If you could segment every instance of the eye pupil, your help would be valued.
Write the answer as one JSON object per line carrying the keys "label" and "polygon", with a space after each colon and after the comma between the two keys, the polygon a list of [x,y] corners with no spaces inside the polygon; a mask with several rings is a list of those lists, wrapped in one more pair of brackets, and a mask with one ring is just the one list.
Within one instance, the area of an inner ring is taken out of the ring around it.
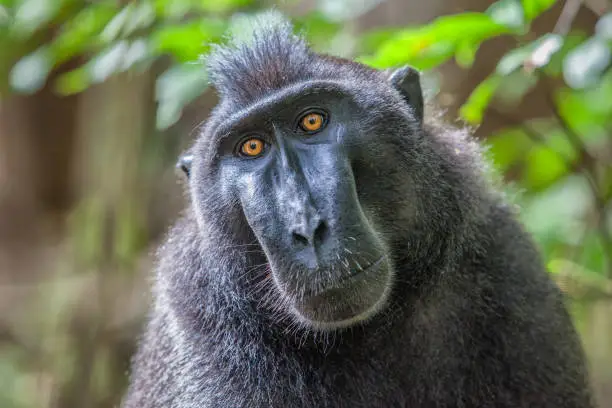
{"label": "eye pupil", "polygon": [[264,142],[256,138],[245,141],[241,146],[240,153],[245,156],[255,157],[260,155],[264,149]]}
{"label": "eye pupil", "polygon": [[314,132],[319,130],[323,127],[324,123],[324,119],[325,119],[323,115],[319,113],[310,113],[302,117],[300,125],[301,129],[307,132]]}

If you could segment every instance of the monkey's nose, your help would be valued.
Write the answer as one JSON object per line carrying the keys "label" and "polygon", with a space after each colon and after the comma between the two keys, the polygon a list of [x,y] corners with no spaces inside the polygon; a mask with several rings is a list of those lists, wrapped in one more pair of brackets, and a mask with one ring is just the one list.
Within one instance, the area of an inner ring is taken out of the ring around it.
{"label": "monkey's nose", "polygon": [[329,234],[329,229],[326,222],[317,217],[308,222],[306,221],[296,225],[292,229],[292,237],[293,245],[300,249],[309,247],[318,248],[326,241]]}

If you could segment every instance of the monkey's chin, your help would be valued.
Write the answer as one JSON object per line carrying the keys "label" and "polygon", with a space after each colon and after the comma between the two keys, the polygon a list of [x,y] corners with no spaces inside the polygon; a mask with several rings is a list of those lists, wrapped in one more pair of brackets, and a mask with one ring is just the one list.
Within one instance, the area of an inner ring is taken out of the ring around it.
{"label": "monkey's chin", "polygon": [[332,330],[345,328],[361,324],[375,316],[386,304],[391,290],[393,273],[386,260],[382,260],[361,273],[344,280],[338,284],[312,295],[303,297],[295,301],[293,306],[294,312],[302,324],[316,330]]}

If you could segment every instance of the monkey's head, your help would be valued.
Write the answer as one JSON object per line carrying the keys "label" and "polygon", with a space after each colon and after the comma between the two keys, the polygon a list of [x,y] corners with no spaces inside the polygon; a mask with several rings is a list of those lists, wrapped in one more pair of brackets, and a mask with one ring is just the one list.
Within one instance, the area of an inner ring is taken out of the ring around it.
{"label": "monkey's head", "polygon": [[[211,79],[220,96],[220,100],[191,152],[193,160],[185,160],[180,166],[189,174],[191,198],[203,234],[223,234],[219,246],[233,245],[242,250],[254,272],[231,278],[243,281],[245,294],[258,294],[250,285],[269,285],[266,296],[272,296],[294,320],[310,328],[322,330],[346,327],[365,321],[386,307],[396,279],[394,247],[427,241],[428,226],[419,221],[418,213],[428,213],[432,202],[423,198],[424,179],[436,179],[422,154],[433,155],[424,147],[423,102],[418,72],[408,66],[392,72],[376,70],[355,62],[319,55],[308,49],[302,39],[292,34],[291,26],[283,21],[256,29],[251,39],[215,49],[208,62]],[[260,281],[252,280],[253,274],[261,277]]]}

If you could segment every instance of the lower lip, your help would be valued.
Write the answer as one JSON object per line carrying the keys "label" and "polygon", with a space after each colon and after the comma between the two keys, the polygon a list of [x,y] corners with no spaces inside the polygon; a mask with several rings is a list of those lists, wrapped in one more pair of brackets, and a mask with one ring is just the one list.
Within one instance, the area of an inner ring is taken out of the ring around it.
{"label": "lower lip", "polygon": [[380,258],[379,258],[374,262],[366,267],[362,269],[359,269],[356,273],[346,276],[343,277],[336,282],[338,283],[342,283],[348,280],[351,280],[365,274],[370,271],[375,269],[379,266],[383,259],[382,255]]}
{"label": "lower lip", "polygon": [[359,272],[346,276],[344,276],[339,279],[326,288],[321,289],[318,293],[312,295],[317,296],[325,294],[327,292],[331,291],[345,288],[347,283],[350,285],[359,283],[369,275],[369,272],[373,272],[379,267],[383,260],[382,255],[380,258],[365,268],[357,271]]}

